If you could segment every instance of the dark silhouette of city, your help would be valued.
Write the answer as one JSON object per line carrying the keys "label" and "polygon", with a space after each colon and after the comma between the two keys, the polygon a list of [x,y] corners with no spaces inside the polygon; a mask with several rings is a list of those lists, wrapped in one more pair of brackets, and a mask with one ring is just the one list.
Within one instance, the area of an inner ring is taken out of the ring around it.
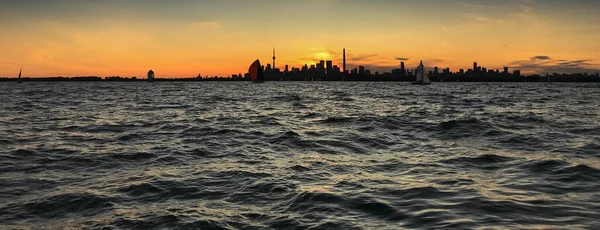
{"label": "dark silhouette of city", "polygon": [[[372,72],[361,65],[351,70],[346,70],[346,49],[343,50],[343,58],[342,69],[337,65],[333,65],[333,60],[321,60],[317,63],[310,65],[306,64],[298,68],[285,65],[284,69],[274,68],[276,58],[274,48],[273,51],[272,64],[261,65],[260,75],[264,74],[264,81],[392,81],[415,82],[416,69],[407,69],[404,62],[400,62],[400,66],[387,72]],[[537,82],[541,81],[556,82],[600,82],[600,74],[576,73],[569,74],[565,73],[555,73],[542,75],[536,74],[524,76],[518,68],[511,71],[509,67],[505,67],[501,70],[495,70],[480,66],[474,61],[472,69],[453,71],[448,68],[442,68],[434,67],[426,73],[432,82]],[[145,78],[113,76],[103,78],[98,76],[58,77],[21,78],[22,81],[149,81],[250,81],[250,73],[240,74],[233,74],[227,77],[219,76],[203,76],[199,73],[196,77],[182,78],[155,78],[152,72],[152,79]],[[0,81],[16,81],[16,78],[0,78]]]}

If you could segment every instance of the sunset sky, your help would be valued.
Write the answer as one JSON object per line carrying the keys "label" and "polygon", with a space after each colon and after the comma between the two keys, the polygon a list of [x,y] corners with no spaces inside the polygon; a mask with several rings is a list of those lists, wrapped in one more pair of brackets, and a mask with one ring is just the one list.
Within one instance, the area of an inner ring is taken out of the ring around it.
{"label": "sunset sky", "polygon": [[0,77],[16,77],[21,66],[26,77],[96,75],[144,76],[149,69],[153,69],[158,77],[190,77],[198,74],[226,76],[246,72],[252,61],[259,58],[263,64],[270,63],[272,48],[277,49],[277,67],[309,65],[321,59],[331,59],[341,67],[341,48],[346,48],[349,67],[364,65],[374,71],[388,71],[399,66],[400,60],[405,60],[407,67],[414,68],[421,58],[426,66],[450,67],[452,71],[472,67],[473,61],[492,69],[508,66],[520,69],[524,72],[585,72],[596,73],[600,65],[600,1],[595,0],[358,0],[65,0],[0,0]]}

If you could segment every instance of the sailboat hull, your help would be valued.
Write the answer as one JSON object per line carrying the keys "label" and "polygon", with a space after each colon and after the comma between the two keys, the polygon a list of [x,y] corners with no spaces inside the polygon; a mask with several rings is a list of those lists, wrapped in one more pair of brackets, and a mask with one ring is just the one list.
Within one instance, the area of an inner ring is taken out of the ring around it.
{"label": "sailboat hull", "polygon": [[429,82],[412,82],[413,85],[431,85],[431,83]]}

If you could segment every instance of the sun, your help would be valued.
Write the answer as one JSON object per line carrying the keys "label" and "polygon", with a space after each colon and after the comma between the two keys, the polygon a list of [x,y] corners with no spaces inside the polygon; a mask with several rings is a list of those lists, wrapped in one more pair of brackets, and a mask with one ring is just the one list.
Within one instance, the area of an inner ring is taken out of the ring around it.
{"label": "sun", "polygon": [[316,59],[321,60],[331,60],[332,56],[330,53],[323,51],[321,52],[317,52],[314,56]]}

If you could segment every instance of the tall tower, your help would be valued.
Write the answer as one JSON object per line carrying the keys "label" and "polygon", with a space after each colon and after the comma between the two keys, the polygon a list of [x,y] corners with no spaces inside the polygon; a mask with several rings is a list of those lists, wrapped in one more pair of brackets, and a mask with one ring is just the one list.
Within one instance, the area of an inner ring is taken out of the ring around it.
{"label": "tall tower", "polygon": [[345,75],[346,71],[346,56],[345,47],[343,50],[343,72]]}
{"label": "tall tower", "polygon": [[272,60],[273,58],[272,68],[275,69],[275,59],[276,61],[275,53],[275,49],[273,46],[273,55]]}

